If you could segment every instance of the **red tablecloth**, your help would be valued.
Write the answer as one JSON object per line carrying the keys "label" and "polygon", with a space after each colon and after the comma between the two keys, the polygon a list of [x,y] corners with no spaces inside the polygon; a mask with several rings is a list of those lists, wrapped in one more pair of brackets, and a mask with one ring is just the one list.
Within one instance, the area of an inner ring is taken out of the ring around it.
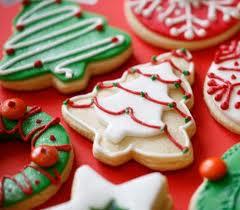
{"label": "red tablecloth", "polygon": [[[193,53],[196,69],[196,78],[194,86],[195,104],[192,112],[197,124],[197,133],[192,139],[194,150],[195,161],[190,167],[174,172],[170,172],[164,173],[168,178],[170,190],[174,201],[175,210],[186,210],[191,196],[202,180],[198,173],[198,167],[200,162],[205,158],[211,156],[219,156],[232,145],[238,142],[239,136],[232,134],[217,123],[213,119],[208,111],[203,99],[203,84],[206,72],[213,58],[216,48],[211,48]],[[115,183],[121,183],[128,180],[151,172],[152,171],[132,161],[120,167],[115,168],[107,166],[94,159],[92,153],[92,144],[70,128],[62,121],[72,140],[75,151],[75,164],[71,175],[68,181],[54,197],[41,207],[45,207],[57,204],[68,200],[70,196],[71,185],[75,169],[82,164],[88,164],[105,177]],[[123,7],[123,0],[100,0],[98,4],[94,6],[82,6],[92,11],[103,14],[108,18],[109,23],[125,30],[131,35],[133,40],[134,56],[123,66],[111,74],[96,77],[90,81],[87,90],[80,93],[91,91],[96,82],[102,80],[118,78],[124,70],[133,65],[149,61],[150,57],[163,52],[163,50],[152,47],[140,40],[132,31],[128,25],[124,16]],[[12,97],[21,97],[29,104],[42,106],[42,109],[53,116],[61,116],[61,104],[68,96],[62,95],[52,88],[43,91],[39,91],[28,93],[10,91],[0,88],[0,100]],[[30,147],[18,142],[0,143],[0,158],[1,162],[0,171],[0,176],[7,174],[15,174],[29,159]],[[11,34],[12,27],[11,23],[19,8],[19,5],[10,7],[0,7],[0,51],[4,43]]]}

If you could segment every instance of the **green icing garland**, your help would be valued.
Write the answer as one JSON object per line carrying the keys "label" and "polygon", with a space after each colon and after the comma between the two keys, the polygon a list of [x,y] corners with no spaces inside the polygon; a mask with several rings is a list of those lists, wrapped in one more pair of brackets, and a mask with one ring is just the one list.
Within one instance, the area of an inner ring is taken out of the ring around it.
{"label": "green icing garland", "polygon": [[197,201],[195,205],[197,210],[240,210],[240,153],[240,144],[236,144],[224,154],[222,158],[226,162],[228,169],[228,174],[222,179],[218,181],[204,181],[204,182],[198,195]]}
{"label": "green icing garland", "polygon": [[115,200],[111,200],[104,208],[90,208],[90,210],[128,210],[124,208],[120,208],[117,204]]}
{"label": "green icing garland", "polygon": [[46,74],[50,72],[63,82],[69,82],[75,80],[80,79],[84,76],[87,65],[91,62],[104,60],[118,55],[128,49],[131,43],[130,37],[126,34],[116,29],[109,27],[105,19],[98,15],[85,12],[82,12],[78,4],[64,0],[31,0],[29,4],[25,5],[23,9],[14,22],[16,29],[13,35],[5,45],[6,55],[0,63],[0,79],[7,81],[15,81],[22,80]]}
{"label": "green icing garland", "polygon": [[[3,177],[0,186],[0,207],[8,207],[27,199],[43,191],[51,185],[56,184],[57,185],[61,183],[61,175],[70,160],[70,155],[71,147],[68,135],[63,127],[59,123],[59,118],[54,119],[45,113],[38,107],[33,107],[28,109],[23,118],[16,121],[5,119],[7,118],[0,117],[0,139],[17,137],[24,141],[27,143],[31,142],[32,148],[44,145],[55,146],[58,150],[58,155],[59,159],[57,163],[50,168],[42,168],[39,166],[32,167],[32,163],[27,166],[19,173],[12,177]],[[35,130],[40,127],[42,129]],[[29,135],[33,132],[33,136]]]}

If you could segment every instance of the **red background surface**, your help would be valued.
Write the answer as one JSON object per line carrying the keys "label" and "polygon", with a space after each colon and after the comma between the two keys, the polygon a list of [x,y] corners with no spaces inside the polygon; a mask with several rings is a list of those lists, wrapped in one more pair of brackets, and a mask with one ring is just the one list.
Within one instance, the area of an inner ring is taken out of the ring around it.
{"label": "red background surface", "polygon": [[[213,58],[216,48],[211,48],[193,53],[196,69],[196,78],[193,88],[195,96],[195,105],[192,112],[197,124],[197,133],[192,139],[194,150],[195,160],[193,164],[188,168],[173,172],[163,172],[168,178],[170,191],[173,197],[174,203],[174,210],[186,210],[192,194],[195,190],[202,180],[198,173],[198,167],[200,162],[205,158],[211,156],[219,156],[231,146],[239,141],[239,136],[231,133],[215,122],[208,111],[203,99],[203,95],[202,91],[205,74]],[[69,200],[73,175],[76,168],[81,165],[88,164],[105,177],[114,183],[121,183],[128,180],[152,172],[150,170],[133,161],[117,168],[109,167],[94,159],[92,155],[92,144],[69,127],[62,121],[69,134],[75,150],[75,161],[73,170],[71,176],[67,182],[56,195],[40,208],[51,206]],[[90,81],[87,90],[75,94],[85,93],[92,90],[97,81],[108,79],[114,79],[119,77],[123,71],[135,64],[147,62],[151,56],[164,52],[163,50],[152,47],[140,40],[132,31],[128,25],[124,16],[123,7],[123,0],[101,0],[96,6],[82,6],[90,10],[105,15],[108,19],[110,24],[126,30],[132,37],[133,41],[134,55],[121,67],[111,74],[96,77]],[[44,111],[55,117],[61,116],[61,105],[64,100],[74,95],[65,96],[58,93],[55,89],[51,88],[45,90],[28,93],[11,91],[0,88],[0,101],[10,97],[21,97],[30,105],[38,105],[42,107]],[[22,168],[29,160],[30,147],[23,143],[14,141],[12,142],[0,142],[0,177],[7,174],[12,175]],[[4,43],[11,34],[11,23],[19,9],[19,5],[9,7],[5,7],[0,6],[0,51]]]}

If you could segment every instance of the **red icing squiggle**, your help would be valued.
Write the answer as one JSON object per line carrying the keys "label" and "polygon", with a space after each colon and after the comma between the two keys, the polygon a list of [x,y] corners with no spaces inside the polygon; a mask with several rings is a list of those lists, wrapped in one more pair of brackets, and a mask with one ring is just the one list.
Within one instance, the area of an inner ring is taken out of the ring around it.
{"label": "red icing squiggle", "polygon": [[[39,137],[49,128],[54,125],[58,125],[60,121],[58,117],[52,120],[45,125],[42,125],[36,128],[35,128],[26,135],[24,135],[24,133],[22,129],[22,126],[25,120],[34,115],[41,112],[41,108],[36,106],[33,107],[29,109],[25,114],[18,122],[14,128],[10,130],[7,130],[4,125],[2,117],[0,117],[0,134],[5,134],[12,135],[16,133],[18,133],[23,141],[26,142],[31,140],[31,149],[33,150],[35,146],[35,144]],[[60,183],[61,183],[61,176],[57,169],[55,168],[52,169],[54,176],[50,173],[44,169],[36,165],[28,165],[20,172],[18,173],[23,176],[25,184],[19,182],[18,180],[13,177],[7,176],[5,176],[1,178],[0,187],[0,206],[3,206],[5,196],[4,195],[4,184],[6,179],[12,180],[19,188],[23,193],[27,195],[32,195],[33,191],[32,185],[30,180],[25,173],[25,169],[29,167],[34,169],[48,178],[51,182],[51,183],[56,185]],[[57,145],[52,147],[54,147],[59,151],[63,151],[67,152],[71,151],[71,146],[66,144],[67,145]]]}
{"label": "red icing squiggle", "polygon": [[[220,106],[222,108],[220,109],[226,110],[229,108],[231,96],[233,91],[235,87],[240,86],[240,84],[239,82],[235,83],[231,83],[231,82],[220,77],[213,73],[209,73],[208,76],[210,79],[207,84],[209,87],[208,91],[206,92],[211,95],[216,94],[215,98],[214,96],[215,101],[223,101]],[[240,108],[239,104],[240,102],[238,102],[235,104],[235,108],[238,109]]]}

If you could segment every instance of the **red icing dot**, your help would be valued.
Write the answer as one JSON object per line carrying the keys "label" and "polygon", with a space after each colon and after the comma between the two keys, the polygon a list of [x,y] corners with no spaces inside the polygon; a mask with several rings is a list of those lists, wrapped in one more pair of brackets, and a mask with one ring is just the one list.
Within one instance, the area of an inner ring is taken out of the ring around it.
{"label": "red icing dot", "polygon": [[221,100],[223,95],[221,94],[217,94],[215,97],[216,102],[217,101],[220,101]]}
{"label": "red icing dot", "polygon": [[96,26],[96,30],[101,31],[103,31],[103,26],[104,25],[100,24]]}
{"label": "red icing dot", "polygon": [[238,89],[237,94],[240,95],[240,90],[239,91]]}
{"label": "red icing dot", "polygon": [[23,6],[27,6],[30,5],[31,1],[30,3],[30,0],[22,0],[22,4]]}
{"label": "red icing dot", "polygon": [[56,164],[58,160],[58,152],[56,148],[52,146],[39,146],[32,151],[31,156],[31,160],[38,165],[42,167],[50,167]]}
{"label": "red icing dot", "polygon": [[210,78],[212,78],[216,75],[213,73],[209,73],[208,76]]}
{"label": "red icing dot", "polygon": [[6,49],[7,56],[8,55],[13,55],[15,52],[16,51],[12,48],[8,48],[10,49]]}
{"label": "red icing dot", "polygon": [[207,91],[207,93],[211,95],[214,94],[215,90],[214,92],[214,88],[209,88]]}
{"label": "red icing dot", "polygon": [[239,66],[239,64],[236,60],[234,63],[234,66]]}
{"label": "red icing dot", "polygon": [[79,11],[75,13],[75,17],[80,18],[82,17],[82,13],[80,9]]}
{"label": "red icing dot", "polygon": [[54,135],[50,135],[50,140],[52,141],[56,141],[56,137]]}
{"label": "red icing dot", "polygon": [[240,109],[240,102],[237,102],[235,105],[236,110],[237,109]]}
{"label": "red icing dot", "polygon": [[62,3],[62,0],[55,0],[55,3],[59,4]]}
{"label": "red icing dot", "polygon": [[40,181],[39,180],[35,180],[35,185],[39,185],[40,183]]}
{"label": "red icing dot", "polygon": [[111,41],[112,43],[116,43],[120,40],[116,37],[113,37]]}
{"label": "red icing dot", "polygon": [[1,115],[6,118],[8,119],[15,120],[20,119],[25,113],[27,109],[27,107],[24,101],[18,98],[12,98],[14,99],[9,99],[4,101],[1,105]]}
{"label": "red icing dot", "polygon": [[225,102],[222,103],[220,107],[222,108],[220,109],[227,110],[229,107],[229,103],[225,101]]}
{"label": "red icing dot", "polygon": [[227,167],[225,163],[222,159],[213,157],[206,160],[200,165],[199,170],[199,171],[202,176],[203,177],[208,179],[212,181],[214,181],[218,180],[222,178],[226,175],[227,171]]}
{"label": "red icing dot", "polygon": [[44,65],[43,64],[41,60],[36,60],[34,63],[34,67],[36,68],[40,68]]}
{"label": "red icing dot", "polygon": [[231,76],[231,79],[235,80],[237,78],[233,73]]}
{"label": "red icing dot", "polygon": [[23,31],[25,27],[24,25],[20,24],[16,26],[16,29],[19,31]]}
{"label": "red icing dot", "polygon": [[41,124],[42,122],[42,120],[41,119],[37,119],[36,122],[37,124]]}

